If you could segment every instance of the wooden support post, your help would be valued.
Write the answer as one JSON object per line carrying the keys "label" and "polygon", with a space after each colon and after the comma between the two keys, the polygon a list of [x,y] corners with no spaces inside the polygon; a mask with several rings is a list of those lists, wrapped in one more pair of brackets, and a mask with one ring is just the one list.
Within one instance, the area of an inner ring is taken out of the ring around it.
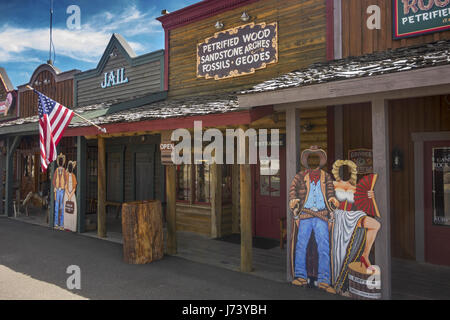
{"label": "wooden support post", "polygon": [[87,171],[87,149],[86,138],[79,136],[77,139],[77,170],[76,168],[77,176],[77,189],[76,193],[77,199],[78,216],[77,227],[77,232],[81,233],[85,232],[85,215],[86,209]]}
{"label": "wooden support post", "polygon": [[97,220],[98,220],[97,227],[98,236],[102,238],[106,238],[107,234],[106,223],[106,162],[105,143],[105,139],[99,136],[98,139],[98,197]]}
{"label": "wooden support post", "polygon": [[220,238],[222,235],[222,165],[218,164],[213,164],[210,166],[211,172],[210,176],[211,178],[211,238]]}
{"label": "wooden support post", "polygon": [[13,189],[14,181],[14,166],[13,162],[14,158],[14,154],[21,140],[21,136],[16,136],[13,138],[8,138],[7,149],[6,169],[5,204],[5,216],[13,216],[13,197],[14,187]]}
{"label": "wooden support post", "polygon": [[166,165],[166,186],[167,208],[166,214],[167,232],[167,252],[169,255],[173,255],[177,253],[177,247],[176,224],[176,169],[175,165]]}
{"label": "wooden support post", "polygon": [[[300,151],[301,153],[300,144],[300,110],[293,108],[286,110],[286,165],[287,203],[289,203],[289,189],[294,178],[300,169]],[[288,251],[286,264],[287,272],[287,281],[290,282],[293,280],[291,272],[291,257],[290,257],[292,237],[292,225],[293,221],[289,206],[287,206],[286,218],[287,242],[286,250]]]}
{"label": "wooden support post", "polygon": [[388,101],[381,99],[376,99],[372,101],[372,125],[373,147],[373,164],[374,172],[378,174],[378,178],[375,187],[375,194],[378,206],[381,216],[381,228],[378,233],[375,245],[375,264],[379,266],[381,270],[381,279],[382,299],[386,300],[391,298],[391,254],[390,231],[390,165],[389,142]]}
{"label": "wooden support post", "polygon": [[[252,190],[251,167],[249,163],[249,151],[250,151],[248,138],[246,139],[245,144],[240,145],[241,148],[245,148],[246,160],[246,164],[240,165],[240,196],[241,218],[241,272],[253,272],[253,267],[252,244],[253,239],[252,222]],[[241,125],[240,129],[247,130],[247,127]]]}
{"label": "wooden support post", "polygon": [[334,156],[335,160],[342,159],[342,160],[347,159],[344,155],[344,137],[343,132],[344,134],[343,125],[343,107],[344,106],[340,105],[334,107],[334,138],[335,136],[334,142],[335,146],[334,149],[335,153]]}
{"label": "wooden support post", "polygon": [[239,234],[240,232],[240,194],[239,189],[240,191],[240,185],[239,174],[240,170],[239,165],[233,163],[232,168],[232,233],[235,234]]}

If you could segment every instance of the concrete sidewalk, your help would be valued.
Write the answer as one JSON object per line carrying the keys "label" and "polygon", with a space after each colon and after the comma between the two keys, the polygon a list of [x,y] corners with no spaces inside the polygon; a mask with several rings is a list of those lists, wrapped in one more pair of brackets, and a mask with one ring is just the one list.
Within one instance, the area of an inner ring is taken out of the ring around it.
{"label": "concrete sidewalk", "polygon": [[70,291],[62,289],[58,286],[34,279],[29,276],[16,272],[4,266],[0,265],[0,300],[37,300],[35,299],[44,300],[86,300],[86,298],[80,296],[72,293]]}
{"label": "concrete sidewalk", "polygon": [[[318,290],[295,287],[287,283],[281,283],[216,267],[193,262],[176,257],[167,256],[162,260],[152,264],[139,266],[125,264],[122,260],[122,245],[82,236],[73,233],[57,231],[47,228],[28,224],[6,218],[0,218],[0,265],[6,267],[7,272],[16,272],[30,277],[16,286],[8,285],[0,290],[6,298],[17,299],[26,298],[39,299],[52,298],[54,294],[70,298],[107,299],[171,299],[258,300],[277,299],[290,300],[325,299],[343,299]],[[71,291],[76,297],[67,292],[66,281],[70,275],[66,274],[67,267],[73,265],[79,266],[81,270],[81,290]],[[43,290],[29,291],[35,285],[42,288]],[[14,274],[20,282],[23,276]]]}

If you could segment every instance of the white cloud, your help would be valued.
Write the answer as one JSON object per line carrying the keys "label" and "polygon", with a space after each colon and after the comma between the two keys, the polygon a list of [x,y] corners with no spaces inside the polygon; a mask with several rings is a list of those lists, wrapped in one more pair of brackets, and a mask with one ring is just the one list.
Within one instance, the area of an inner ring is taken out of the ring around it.
{"label": "white cloud", "polygon": [[[127,37],[131,37],[151,33],[158,32],[159,23],[155,21],[154,10],[150,10],[147,12],[142,12],[133,5],[127,8],[117,15],[107,11],[92,17],[85,23],[82,22],[82,28],[79,30],[72,30],[60,28],[53,29],[53,40],[55,47],[57,56],[64,56],[78,60],[93,63],[97,62],[104,50],[110,38],[112,33],[117,32]],[[49,32],[48,28],[34,29],[23,28],[6,25],[0,29],[0,43],[2,43],[2,49],[0,52],[0,62],[16,62],[25,59],[28,63],[31,57],[26,57],[26,51],[31,50],[36,50],[46,52],[49,50]],[[147,49],[147,45],[137,42],[129,41],[130,46],[136,51],[140,52]]]}

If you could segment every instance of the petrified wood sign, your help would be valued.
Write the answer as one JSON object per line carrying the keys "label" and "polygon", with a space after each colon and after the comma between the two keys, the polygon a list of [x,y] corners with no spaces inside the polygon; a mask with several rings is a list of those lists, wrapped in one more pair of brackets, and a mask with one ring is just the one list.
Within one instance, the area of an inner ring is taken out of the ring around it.
{"label": "petrified wood sign", "polygon": [[262,23],[257,24],[252,23],[216,33],[213,37],[208,38],[197,46],[197,77],[213,78],[216,80],[239,76],[254,73],[256,70],[264,68],[269,64],[278,62],[278,35],[277,22],[269,24]]}

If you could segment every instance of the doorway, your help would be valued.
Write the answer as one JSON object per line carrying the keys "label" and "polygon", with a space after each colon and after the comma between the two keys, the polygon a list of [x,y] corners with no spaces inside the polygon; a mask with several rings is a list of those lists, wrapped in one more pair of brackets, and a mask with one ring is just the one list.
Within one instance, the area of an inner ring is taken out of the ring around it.
{"label": "doorway", "polygon": [[424,200],[425,208],[425,258],[427,262],[434,264],[450,266],[450,246],[447,245],[450,241],[450,141],[440,141],[436,142],[425,142],[424,150],[425,172],[424,176],[425,190]]}
{"label": "doorway", "polygon": [[[254,170],[254,202],[253,219],[254,223],[253,234],[256,237],[275,239],[280,239],[280,219],[284,219],[286,215],[286,169],[285,165],[286,147],[279,148],[280,157],[279,161],[274,161],[270,162],[265,160],[259,161]],[[278,168],[273,175],[268,175],[269,168]]]}

